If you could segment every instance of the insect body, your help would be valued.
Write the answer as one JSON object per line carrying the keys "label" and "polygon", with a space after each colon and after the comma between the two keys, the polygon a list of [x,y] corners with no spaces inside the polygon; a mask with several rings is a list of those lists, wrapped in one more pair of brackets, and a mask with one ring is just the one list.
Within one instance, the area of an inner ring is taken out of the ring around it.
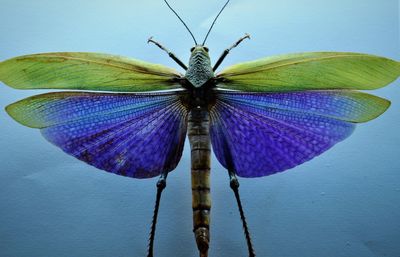
{"label": "insect body", "polygon": [[30,97],[9,105],[6,109],[10,116],[23,125],[39,129],[46,139],[67,153],[97,168],[120,175],[136,178],[148,178],[158,176],[156,201],[150,235],[148,257],[153,256],[153,244],[161,194],[165,187],[168,173],[175,169],[181,157],[186,133],[189,137],[191,151],[193,230],[201,257],[207,257],[210,238],[209,230],[211,205],[209,176],[211,147],[220,163],[228,170],[230,185],[237,201],[248,247],[249,256],[255,256],[239,194],[239,183],[237,177],[255,177],[266,176],[292,168],[313,158],[349,136],[353,131],[357,123],[367,122],[381,115],[390,105],[390,101],[357,90],[369,90],[383,87],[398,78],[400,74],[400,63],[383,57],[357,53],[323,52],[292,54],[266,58],[230,66],[219,72],[215,72],[230,51],[249,36],[245,35],[223,53],[212,67],[205,42],[212,25],[202,44],[194,43],[188,67],[172,53],[153,39],[148,40],[166,51],[185,71],[185,75],[167,67],[118,56],[94,53],[51,53],[28,55],[13,58],[0,63],[0,80],[9,86],[19,89],[36,89],[40,88],[101,91],[114,91],[118,93],[68,91],[43,94]]}
{"label": "insect body", "polygon": [[208,109],[211,104],[210,98],[211,91],[207,86],[207,82],[211,80],[214,76],[211,65],[210,59],[204,47],[196,46],[192,51],[188,69],[185,76],[189,83],[193,86],[189,102],[190,106],[188,126],[188,134],[190,143],[192,164],[191,166],[193,210],[194,231],[197,244],[201,255],[207,256],[210,238],[209,233],[211,201],[209,175],[210,177],[210,155],[211,149],[209,135],[209,120]]}

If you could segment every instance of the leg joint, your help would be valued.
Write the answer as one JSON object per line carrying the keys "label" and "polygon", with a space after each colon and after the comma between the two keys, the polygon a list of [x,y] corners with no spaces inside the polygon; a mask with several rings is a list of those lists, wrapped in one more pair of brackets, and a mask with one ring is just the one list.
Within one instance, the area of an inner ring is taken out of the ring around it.
{"label": "leg joint", "polygon": [[230,180],[230,185],[231,189],[236,190],[238,189],[240,185],[239,182],[236,177],[232,178]]}
{"label": "leg joint", "polygon": [[165,188],[166,186],[166,180],[164,179],[160,179],[157,183],[156,185],[158,189],[162,189],[161,190]]}
{"label": "leg joint", "polygon": [[234,171],[232,170],[227,171],[229,172],[230,184],[230,186],[232,190],[236,190],[238,189],[240,185],[238,180],[236,176]]}

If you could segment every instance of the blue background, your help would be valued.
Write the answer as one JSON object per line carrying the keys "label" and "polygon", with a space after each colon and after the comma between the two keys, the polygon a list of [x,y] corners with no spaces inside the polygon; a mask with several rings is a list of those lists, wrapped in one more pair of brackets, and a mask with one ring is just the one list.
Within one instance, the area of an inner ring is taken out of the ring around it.
{"label": "blue background", "polygon": [[[400,256],[400,115],[400,80],[385,88],[375,91],[374,94],[390,99],[393,105],[384,115],[369,123],[360,125],[352,136],[318,158],[284,173],[257,179],[241,179],[241,193],[257,256],[292,257],[345,257]],[[149,227],[152,214],[156,179],[134,180],[102,172],[67,155],[43,139],[38,131],[21,126],[0,111],[0,257],[42,257],[145,256]],[[87,51],[119,54],[179,68],[168,56],[153,45],[146,45],[147,37],[153,36],[173,51],[186,63],[193,42],[183,27],[161,0],[135,1],[129,0],[99,1],[77,1],[42,0],[28,1],[0,0],[0,60],[24,54],[55,51]],[[325,50],[361,52],[380,55],[399,60],[399,2],[395,0],[353,0],[319,1],[315,0],[247,1],[233,0],[221,16],[208,40],[211,57],[215,61],[222,51],[246,32],[253,37],[231,52],[222,67],[239,62],[282,53]],[[183,157],[177,169],[169,175],[167,191],[163,195],[155,244],[155,257],[169,256],[184,257],[198,255],[192,231],[189,149],[186,144]],[[213,200],[210,256],[248,256],[236,205],[228,184],[227,173],[213,155],[212,164],[212,194]],[[175,7],[200,41],[224,1],[194,1],[171,0],[171,4]],[[17,91],[1,84],[0,89],[0,109],[12,102],[43,91]]]}

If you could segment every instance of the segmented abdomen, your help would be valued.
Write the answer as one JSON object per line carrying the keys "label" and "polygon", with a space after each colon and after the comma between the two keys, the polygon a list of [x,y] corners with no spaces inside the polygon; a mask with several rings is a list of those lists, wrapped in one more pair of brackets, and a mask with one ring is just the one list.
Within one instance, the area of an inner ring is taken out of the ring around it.
{"label": "segmented abdomen", "polygon": [[210,150],[209,121],[209,115],[207,110],[202,108],[195,108],[190,111],[188,123],[188,133],[191,149],[191,162],[192,194],[193,223],[197,246],[200,252],[201,256],[207,256],[209,246],[210,234],[209,236],[210,214],[211,205],[210,186]]}

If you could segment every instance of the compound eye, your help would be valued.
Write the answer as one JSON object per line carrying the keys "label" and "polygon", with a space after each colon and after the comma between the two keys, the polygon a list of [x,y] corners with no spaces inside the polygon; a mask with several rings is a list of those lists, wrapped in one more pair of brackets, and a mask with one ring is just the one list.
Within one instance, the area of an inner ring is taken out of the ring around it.
{"label": "compound eye", "polygon": [[204,49],[208,54],[209,50],[208,47],[204,47]]}
{"label": "compound eye", "polygon": [[190,52],[193,52],[195,48],[196,47],[192,47],[190,50]]}

